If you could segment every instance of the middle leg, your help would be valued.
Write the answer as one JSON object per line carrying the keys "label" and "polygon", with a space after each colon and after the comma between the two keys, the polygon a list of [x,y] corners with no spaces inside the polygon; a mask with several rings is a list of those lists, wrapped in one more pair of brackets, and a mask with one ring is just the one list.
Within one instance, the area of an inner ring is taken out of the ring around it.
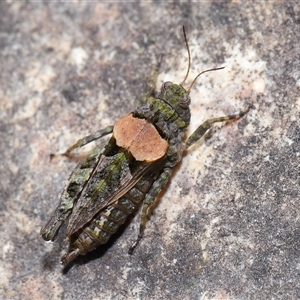
{"label": "middle leg", "polygon": [[252,105],[250,105],[246,110],[241,112],[237,114],[213,118],[207,120],[198,127],[191,135],[187,140],[186,143],[186,149],[187,149],[192,145],[198,141],[211,127],[213,123],[222,122],[231,120],[235,120],[239,119],[245,115],[252,107]]}

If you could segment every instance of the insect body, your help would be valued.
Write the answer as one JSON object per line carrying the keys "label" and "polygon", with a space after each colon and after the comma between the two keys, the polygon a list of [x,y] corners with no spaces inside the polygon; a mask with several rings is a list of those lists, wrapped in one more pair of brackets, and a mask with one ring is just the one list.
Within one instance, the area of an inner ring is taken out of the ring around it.
{"label": "insect body", "polygon": [[[121,224],[142,204],[140,229],[138,237],[128,252],[132,253],[143,235],[147,220],[151,213],[151,208],[157,196],[168,181],[174,167],[182,158],[183,151],[200,139],[213,123],[241,118],[249,109],[238,114],[209,119],[199,126],[193,134],[184,143],[184,136],[190,121],[190,88],[201,73],[217,69],[208,70],[198,74],[188,90],[182,86],[188,76],[190,65],[190,54],[185,33],[184,34],[185,40],[189,56],[189,67],[185,78],[180,85],[165,81],[157,97],[153,97],[153,87],[144,94],[144,104],[129,114],[119,119],[114,126],[110,126],[80,140],[66,151],[65,155],[69,155],[72,150],[111,133],[113,133],[107,145],[103,146],[98,146],[85,158],[80,162],[72,173],[62,194],[60,202],[51,218],[41,230],[42,237],[46,240],[54,240],[62,224],[68,219],[67,235],[69,239],[69,248],[67,252],[62,258],[62,263],[67,264],[73,260],[79,255],[84,255],[88,252],[107,242],[111,235],[115,233]],[[155,86],[152,82],[150,86]]]}

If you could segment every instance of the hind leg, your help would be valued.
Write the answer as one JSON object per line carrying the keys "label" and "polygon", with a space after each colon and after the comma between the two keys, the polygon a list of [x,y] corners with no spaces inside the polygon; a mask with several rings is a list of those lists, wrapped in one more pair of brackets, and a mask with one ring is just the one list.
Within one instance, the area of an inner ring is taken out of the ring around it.
{"label": "hind leg", "polygon": [[129,254],[133,254],[134,249],[136,248],[143,236],[145,230],[146,224],[151,214],[153,205],[155,201],[157,196],[168,182],[171,175],[172,169],[170,168],[165,168],[161,175],[155,180],[152,186],[147,194],[144,199],[142,208],[141,213],[141,219],[138,237],[137,238],[136,240],[130,248],[128,252]]}

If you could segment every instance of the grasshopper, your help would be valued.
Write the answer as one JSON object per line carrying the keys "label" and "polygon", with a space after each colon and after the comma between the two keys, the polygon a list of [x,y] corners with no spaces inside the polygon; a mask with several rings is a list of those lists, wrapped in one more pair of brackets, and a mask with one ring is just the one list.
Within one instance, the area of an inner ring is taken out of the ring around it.
{"label": "grasshopper", "polygon": [[250,105],[246,110],[236,114],[208,119],[199,126],[186,141],[185,135],[190,122],[191,113],[189,108],[191,101],[189,94],[194,83],[201,74],[211,71],[223,69],[223,67],[206,70],[198,74],[187,89],[182,87],[189,75],[191,57],[185,31],[183,26],[184,39],[188,53],[188,69],[182,83],[178,84],[167,82],[163,84],[158,95],[154,96],[154,88],[158,73],[157,69],[142,96],[142,105],[130,113],[120,118],[113,126],[109,126],[81,139],[67,150],[64,155],[69,156],[72,150],[79,148],[106,135],[112,134],[109,141],[106,145],[99,145],[79,163],[71,174],[63,191],[58,205],[50,219],[41,230],[41,235],[45,241],[54,241],[61,226],[68,220],[67,235],[69,242],[68,251],[63,255],[61,260],[63,264],[68,264],[78,256],[83,255],[106,243],[111,235],[115,233],[128,217],[141,206],[141,218],[138,236],[130,248],[128,253],[132,254],[144,234],[146,223],[151,214],[153,205],[158,195],[169,180],[173,169],[181,161],[184,151],[200,139],[214,123],[240,119],[249,111]]}

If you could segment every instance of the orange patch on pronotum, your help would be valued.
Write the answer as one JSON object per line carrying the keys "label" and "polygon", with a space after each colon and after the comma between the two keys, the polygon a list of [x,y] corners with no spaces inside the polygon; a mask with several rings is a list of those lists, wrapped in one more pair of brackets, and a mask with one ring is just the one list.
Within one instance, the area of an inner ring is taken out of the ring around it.
{"label": "orange patch on pronotum", "polygon": [[114,127],[113,134],[116,140],[117,145],[128,150],[133,156],[137,161],[143,161],[152,162],[157,160],[165,155],[169,145],[167,141],[162,138],[157,130],[153,124],[146,120],[133,117],[132,114],[128,114],[117,121]]}

